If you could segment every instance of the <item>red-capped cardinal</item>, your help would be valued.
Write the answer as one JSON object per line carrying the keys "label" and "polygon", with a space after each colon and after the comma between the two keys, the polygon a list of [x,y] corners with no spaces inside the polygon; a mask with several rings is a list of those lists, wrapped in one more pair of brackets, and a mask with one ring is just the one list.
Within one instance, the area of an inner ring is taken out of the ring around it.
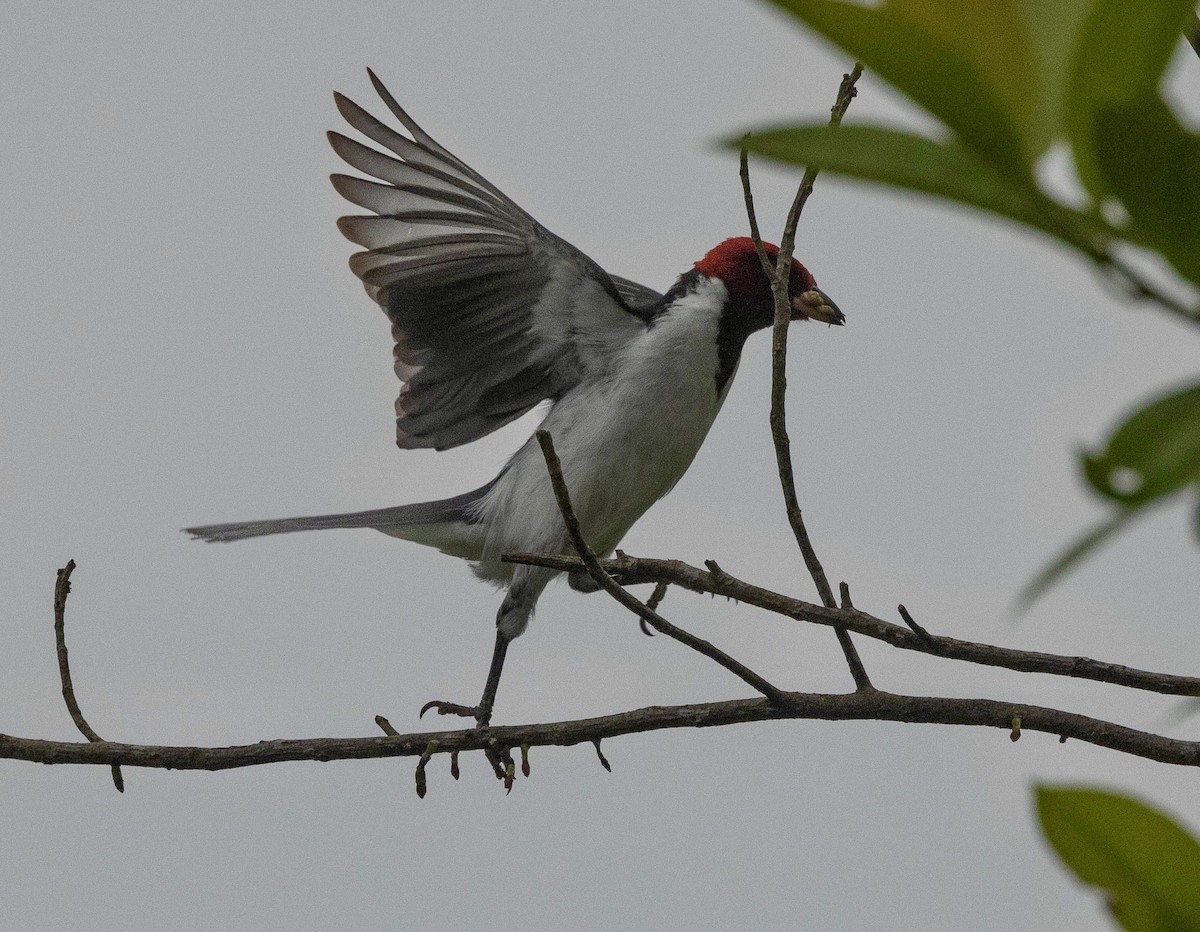
{"label": "red-capped cardinal", "polygon": [[[336,107],[349,124],[388,154],[331,131],[333,150],[349,165],[379,181],[335,174],[331,182],[346,199],[372,213],[340,218],[340,231],[365,249],[351,256],[350,267],[391,320],[396,374],[404,383],[396,403],[398,447],[443,449],[477,440],[550,399],[541,427],[552,435],[584,536],[597,555],[608,555],[645,511],[674,486],[694,459],[729,390],[747,336],[774,323],[773,298],[751,238],[730,238],[708,252],[664,294],[605,272],[597,263],[547,229],[418,127],[371,72],[374,88],[409,136],[402,135],[338,93]],[[500,554],[512,551],[572,553],[539,446],[531,436],[489,484],[449,499],[362,512],[193,527],[186,532],[208,541],[230,541],[262,535],[331,528],[370,528],[469,560],[480,578],[508,588],[498,613],[494,656],[482,700],[473,708],[435,701],[428,706],[489,721],[508,643],[525,630],[538,598],[556,571],[501,562]],[[793,317],[840,325],[845,318],[801,263],[793,261],[789,285]],[[571,575],[575,588],[595,588],[587,575]]]}

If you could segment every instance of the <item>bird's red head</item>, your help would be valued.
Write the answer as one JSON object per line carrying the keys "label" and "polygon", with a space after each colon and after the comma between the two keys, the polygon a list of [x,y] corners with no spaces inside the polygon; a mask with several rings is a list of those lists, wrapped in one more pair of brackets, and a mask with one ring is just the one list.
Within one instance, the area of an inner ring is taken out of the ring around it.
{"label": "bird's red head", "polygon": [[[774,319],[774,302],[769,281],[763,269],[753,241],[750,237],[738,237],[725,240],[709,252],[694,266],[702,275],[722,280],[729,293],[731,302],[749,318],[753,329],[770,326]],[[789,282],[789,290],[794,320],[814,319],[833,324],[842,324],[844,317],[833,302],[819,290],[813,277],[803,264],[793,258]],[[778,256],[778,247],[764,242],[763,249],[773,262]]]}

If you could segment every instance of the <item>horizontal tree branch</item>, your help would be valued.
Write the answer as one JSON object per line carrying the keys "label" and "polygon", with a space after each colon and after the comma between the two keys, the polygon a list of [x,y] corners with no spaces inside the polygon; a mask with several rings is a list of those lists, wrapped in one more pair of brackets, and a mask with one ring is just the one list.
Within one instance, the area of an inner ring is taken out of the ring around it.
{"label": "horizontal tree branch", "polygon": [[669,728],[709,727],[770,720],[807,719],[831,721],[866,720],[989,727],[1011,732],[1040,732],[1077,740],[1159,762],[1187,766],[1200,766],[1200,742],[1172,739],[1082,715],[1044,707],[996,700],[905,696],[875,690],[836,695],[785,692],[774,700],[758,698],[669,707],[650,707],[608,716],[553,723],[371,737],[274,740],[229,747],[180,747],[101,742],[60,742],[0,735],[0,758],[52,764],[75,764],[214,771],[291,761],[326,761],[402,757],[432,757],[442,753],[547,746],[565,746]]}
{"label": "horizontal tree branch", "polygon": [[[522,771],[528,777],[528,749],[535,746],[567,746],[590,742],[607,768],[600,746],[602,739],[668,728],[708,727],[768,720],[809,719],[833,721],[868,720],[991,727],[1008,731],[1015,742],[1023,731],[1044,732],[1160,762],[1200,767],[1200,742],[1177,740],[1063,710],[998,700],[906,696],[870,689],[842,695],[785,692],[772,687],[770,697],[670,707],[650,707],[608,716],[555,723],[402,734],[386,726],[386,736],[276,740],[231,747],[156,746],[104,741],[92,732],[85,744],[0,735],[0,758],[52,764],[81,764],[212,771],[299,760],[324,761],[418,756],[416,783],[419,796],[427,789],[427,766],[437,754],[449,754],[451,775],[457,778],[457,754],[480,749],[490,759],[508,762],[501,775],[508,789],[516,773],[511,751],[521,749]],[[615,581],[671,583],[700,592],[725,595],[798,619],[844,627],[909,649],[1019,669],[1078,676],[1172,693],[1195,692],[1196,680],[1145,672],[1089,660],[1015,651],[930,635],[901,610],[912,631],[854,609],[844,591],[841,609],[806,603],[735,579],[711,561],[707,572],[678,561],[637,559],[623,555],[600,564],[574,529],[575,535],[598,582],[617,589]],[[579,559],[555,555],[509,554],[504,559],[565,570],[579,568]],[[65,647],[62,624],[71,565],[60,571],[55,597],[56,633],[60,649]],[[553,476],[557,465],[549,437],[540,437]],[[674,628],[639,601],[641,617]],[[556,491],[567,497],[560,474]],[[741,667],[724,666],[741,675]]]}
{"label": "horizontal tree branch", "polygon": [[[895,647],[960,661],[1004,668],[1020,672],[1032,672],[1085,679],[1168,695],[1200,696],[1200,678],[1152,672],[1087,658],[1013,649],[932,634],[923,637],[908,628],[877,617],[856,608],[832,608],[793,598],[737,579],[719,568],[707,572],[682,561],[633,557],[619,552],[615,559],[601,561],[602,567],[624,586],[644,582],[667,582],[697,592],[728,597],[793,619],[845,629],[886,642]],[[510,553],[503,556],[503,560],[569,571],[581,566],[575,557],[551,554]]]}

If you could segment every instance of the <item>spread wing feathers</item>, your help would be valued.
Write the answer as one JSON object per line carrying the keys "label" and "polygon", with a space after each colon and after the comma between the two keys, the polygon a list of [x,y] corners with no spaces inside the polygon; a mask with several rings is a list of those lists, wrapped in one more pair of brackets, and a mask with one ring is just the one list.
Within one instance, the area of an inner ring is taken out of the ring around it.
{"label": "spread wing feathers", "polygon": [[398,104],[374,74],[369,72],[376,91],[409,136],[397,132],[339,93],[335,104],[350,126],[388,152],[384,153],[333,131],[328,135],[335,151],[347,164],[378,181],[338,174],[331,179],[344,198],[373,213],[339,219],[342,234],[365,249],[351,257],[350,266],[393,323],[395,371],[404,384],[396,403],[398,446],[444,449],[475,440],[524,414],[544,399],[557,397],[592,372],[606,370],[623,345],[644,328],[650,315],[642,310],[658,297],[654,291],[622,279],[614,280],[584,254],[542,227],[502,192],[426,134]]}

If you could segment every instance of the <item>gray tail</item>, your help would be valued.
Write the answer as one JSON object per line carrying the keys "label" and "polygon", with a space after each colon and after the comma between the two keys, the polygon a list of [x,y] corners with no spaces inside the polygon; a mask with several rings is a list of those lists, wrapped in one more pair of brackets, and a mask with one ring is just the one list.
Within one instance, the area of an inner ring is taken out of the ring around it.
{"label": "gray tail", "polygon": [[312,530],[351,528],[369,528],[392,534],[414,527],[455,522],[475,523],[475,506],[492,487],[494,480],[482,488],[447,499],[352,513],[274,519],[201,526],[187,528],[183,531],[196,539],[212,542],[230,542],[253,537]]}

